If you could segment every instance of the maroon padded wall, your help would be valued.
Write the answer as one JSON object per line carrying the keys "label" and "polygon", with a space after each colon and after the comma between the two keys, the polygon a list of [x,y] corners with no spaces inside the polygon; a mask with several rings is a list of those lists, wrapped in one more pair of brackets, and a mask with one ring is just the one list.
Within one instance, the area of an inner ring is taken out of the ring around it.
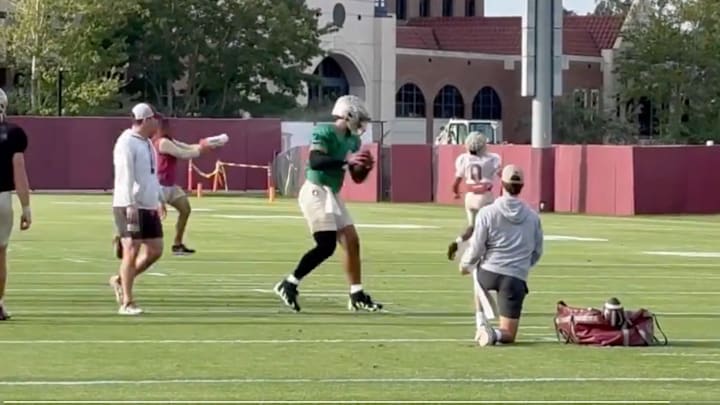
{"label": "maroon padded wall", "polygon": [[635,214],[690,213],[704,214],[720,212],[720,164],[720,146],[664,146],[660,147],[634,147],[634,180]]}
{"label": "maroon padded wall", "polygon": [[410,203],[425,203],[433,201],[432,184],[433,165],[432,160],[433,149],[432,145],[393,145],[383,151],[390,154],[390,168],[391,172],[390,187],[390,198],[391,202]]}
{"label": "maroon padded wall", "polygon": [[[12,121],[22,126],[28,134],[29,144],[26,159],[32,188],[48,190],[80,190],[111,189],[113,180],[112,151],[115,140],[129,124],[128,119],[112,117],[22,117],[11,117]],[[225,147],[202,158],[197,164],[205,171],[211,171],[217,158],[231,162],[267,165],[281,148],[280,120],[252,119],[248,120],[230,119],[171,119],[171,128],[179,139],[188,142],[197,142],[200,138],[226,132],[231,140]],[[267,185],[267,174],[261,170],[232,169],[228,176],[231,188],[239,190],[254,189],[265,189]],[[186,184],[186,164],[180,164],[178,176],[181,186]]]}

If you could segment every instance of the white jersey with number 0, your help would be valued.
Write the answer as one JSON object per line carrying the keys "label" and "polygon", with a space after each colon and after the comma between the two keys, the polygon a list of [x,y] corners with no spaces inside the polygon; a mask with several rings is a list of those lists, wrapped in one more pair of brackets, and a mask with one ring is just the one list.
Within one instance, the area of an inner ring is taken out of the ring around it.
{"label": "white jersey with number 0", "polygon": [[481,155],[473,155],[466,152],[457,157],[455,164],[456,170],[456,177],[464,179],[465,184],[472,185],[484,183],[494,183],[501,166],[501,157],[497,154],[488,152]]}

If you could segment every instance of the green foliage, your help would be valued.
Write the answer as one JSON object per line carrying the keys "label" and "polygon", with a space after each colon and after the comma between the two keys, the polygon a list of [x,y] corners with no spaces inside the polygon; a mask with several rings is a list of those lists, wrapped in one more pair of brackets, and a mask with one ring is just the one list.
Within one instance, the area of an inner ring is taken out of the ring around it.
{"label": "green foliage", "polygon": [[[296,106],[296,98],[301,95],[308,76],[304,72],[315,58],[321,54],[320,38],[329,28],[319,29],[315,10],[308,9],[304,1],[290,0],[243,0],[198,2],[189,0],[141,0],[141,7],[133,23],[126,28],[131,62],[151,91],[147,95],[163,110],[180,115],[229,116],[240,115],[244,109],[256,114],[276,113]],[[169,84],[182,79],[187,90],[176,100],[167,97]]]}
{"label": "green foliage", "polygon": [[117,104],[118,93],[123,83],[120,74],[127,61],[123,42],[112,41],[116,26],[126,24],[128,12],[133,10],[132,2],[119,8],[108,1],[86,0],[11,0],[9,20],[0,30],[0,37],[7,45],[7,65],[26,76],[26,88],[14,91],[21,96],[12,103],[29,103],[15,108],[34,114],[53,114],[57,109],[57,90],[58,71],[64,69],[64,105],[66,114],[92,114],[99,110]]}
{"label": "green foliage", "polygon": [[599,16],[626,15],[630,9],[630,8],[634,0],[596,0],[596,7],[593,14]]}
{"label": "green foliage", "polygon": [[711,139],[720,141],[720,113],[718,109],[720,101],[720,83],[715,79],[720,71],[720,2],[713,0],[682,1],[678,0],[650,0],[641,12],[634,16],[634,23],[623,34],[623,48],[619,56],[617,72],[621,87],[621,104],[636,103],[643,98],[649,100],[656,118],[655,129],[660,139],[670,142],[696,143]]}
{"label": "green foliage", "polygon": [[553,107],[553,142],[560,144],[626,144],[635,142],[637,133],[636,127],[625,121],[620,120],[603,111],[597,111],[578,105],[572,96],[567,96],[555,100]]}
{"label": "green foliage", "polygon": [[[297,106],[296,99],[303,93],[305,84],[310,78],[305,72],[321,53],[320,36],[330,31],[328,27],[319,29],[316,11],[308,8],[303,0],[128,0],[120,7],[107,0],[12,0],[10,20],[0,31],[1,39],[7,43],[6,64],[27,77],[25,86],[13,90],[13,109],[27,113],[54,114],[57,108],[58,71],[64,69],[63,101],[65,114],[86,115],[114,113],[123,110],[128,98],[149,100],[166,112],[177,115],[236,116],[247,110],[255,114],[277,114]],[[173,88],[178,84],[185,89],[181,95]]]}

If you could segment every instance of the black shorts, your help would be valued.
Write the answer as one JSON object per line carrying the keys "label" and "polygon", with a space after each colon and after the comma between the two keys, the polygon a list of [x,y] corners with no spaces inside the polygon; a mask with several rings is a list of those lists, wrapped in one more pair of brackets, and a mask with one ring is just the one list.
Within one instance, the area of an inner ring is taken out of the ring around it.
{"label": "black shorts", "polygon": [[515,319],[519,319],[521,314],[524,300],[529,291],[526,282],[518,278],[492,272],[480,268],[477,271],[477,279],[480,285],[485,291],[497,291],[497,302],[499,315],[506,318]]}
{"label": "black shorts", "polygon": [[124,207],[113,207],[114,219],[118,234],[121,238],[131,238],[135,240],[158,239],[163,237],[162,222],[157,210],[138,209],[138,228],[133,230],[128,227],[126,211]]}

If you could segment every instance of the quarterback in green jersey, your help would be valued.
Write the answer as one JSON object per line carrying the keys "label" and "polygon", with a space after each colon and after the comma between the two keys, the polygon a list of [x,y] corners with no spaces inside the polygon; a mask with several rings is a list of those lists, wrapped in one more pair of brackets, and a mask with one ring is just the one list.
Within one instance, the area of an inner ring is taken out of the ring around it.
{"label": "quarterback in green jersey", "polygon": [[359,237],[350,215],[340,195],[347,168],[354,182],[363,182],[374,166],[374,160],[369,151],[360,151],[361,137],[371,119],[364,102],[358,97],[350,95],[340,97],[336,102],[332,112],[334,123],[318,125],[313,132],[306,172],[306,180],[299,192],[298,201],[303,215],[307,222],[314,240],[315,246],[305,253],[292,273],[275,285],[274,291],[288,307],[299,313],[298,288],[301,281],[317,267],[334,254],[338,241],[346,253],[344,265],[350,285],[348,308],[352,310],[378,311],[383,308],[381,304],[373,301],[369,295],[364,292],[362,282]]}

